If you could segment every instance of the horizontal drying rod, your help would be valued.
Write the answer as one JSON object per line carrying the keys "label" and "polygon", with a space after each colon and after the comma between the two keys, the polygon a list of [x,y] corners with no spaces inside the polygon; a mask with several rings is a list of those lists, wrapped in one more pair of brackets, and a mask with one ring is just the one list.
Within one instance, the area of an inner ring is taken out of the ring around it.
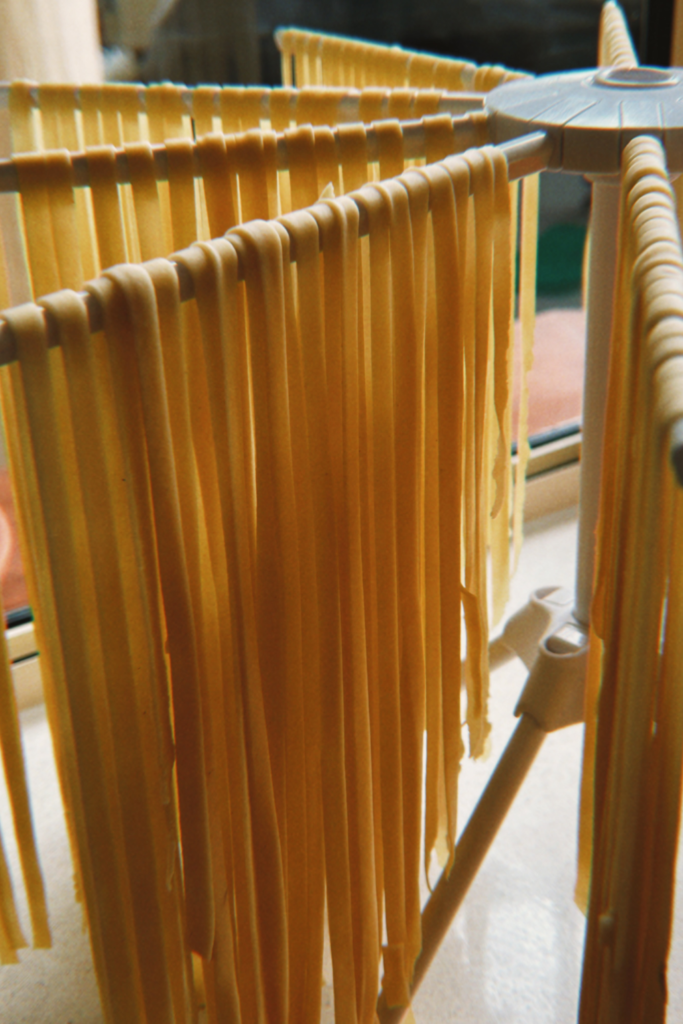
{"label": "horizontal drying rod", "polygon": [[[270,99],[272,95],[287,93],[289,100],[289,110],[294,120],[300,97],[307,98],[320,91],[319,87],[290,88],[254,86],[202,86],[193,88],[163,85],[159,88],[173,90],[180,99],[186,115],[192,118],[194,99],[199,89],[212,91],[213,110],[216,118],[221,116],[223,98],[234,94],[235,98],[259,94],[262,120],[270,120]],[[436,113],[462,114],[468,111],[483,109],[485,94],[473,91],[455,91],[406,87],[406,93],[439,93],[439,99]],[[325,95],[338,94],[338,122],[343,123],[352,123],[360,120],[359,111],[362,91],[352,87],[339,86],[324,88]],[[121,86],[121,96],[136,91],[140,113],[146,113],[150,86],[125,84]],[[49,94],[50,87],[34,85],[28,92],[34,109],[40,109],[41,88]],[[0,83],[0,110],[8,108],[11,85],[7,83]],[[382,100],[381,117],[389,116],[389,102],[391,90],[378,87],[373,91],[386,93]],[[73,105],[76,110],[82,109],[81,87],[73,86]],[[109,85],[104,87],[115,94],[116,85]],[[102,87],[90,87],[94,92]]]}
{"label": "horizontal drying rod", "polygon": [[[400,122],[403,134],[405,159],[418,159],[425,156],[425,131],[422,119]],[[20,192],[16,161],[10,158],[0,161],[0,193]],[[86,187],[90,184],[87,152],[69,153],[72,170],[72,182],[75,187]],[[151,145],[158,181],[168,181],[168,168],[166,148],[164,144]],[[276,164],[278,170],[289,170],[287,133],[276,133]],[[125,148],[115,148],[118,184],[130,183],[130,175]],[[371,125],[366,127],[366,136],[369,161],[376,162],[379,158],[379,141],[374,129]],[[454,130],[457,136],[459,130],[465,133],[472,129],[468,114],[453,117]],[[202,177],[199,153],[194,149],[195,177]],[[251,129],[261,134],[260,129]]]}
{"label": "horizontal drying rod", "polygon": [[[549,136],[542,132],[538,132],[495,147],[503,153],[507,159],[509,177],[513,180],[543,170],[547,165],[550,157],[552,144]],[[17,360],[14,339],[10,329],[5,321],[0,321],[0,365],[8,365]],[[88,292],[77,293],[86,305],[91,333],[95,333],[102,329],[103,323],[102,312],[96,299]],[[179,264],[173,263],[178,274],[181,301],[187,301],[194,297],[192,282],[186,271]],[[359,227],[359,237],[367,236],[368,227],[364,209],[359,207],[360,212]],[[292,245],[289,252],[293,261],[297,258]],[[56,338],[47,343],[53,346],[57,345]],[[240,268],[239,277],[243,280],[243,272]]]}

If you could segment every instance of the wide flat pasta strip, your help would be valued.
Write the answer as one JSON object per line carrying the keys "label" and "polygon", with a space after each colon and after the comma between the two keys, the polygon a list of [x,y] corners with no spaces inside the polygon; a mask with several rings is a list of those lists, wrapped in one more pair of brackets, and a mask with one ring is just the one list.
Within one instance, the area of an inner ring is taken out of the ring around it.
{"label": "wide flat pasta strip", "polygon": [[200,231],[200,203],[199,182],[195,183],[194,174],[193,145],[190,140],[170,140],[165,144],[168,164],[172,238],[173,249],[181,249],[202,238]]}
{"label": "wide flat pasta strip", "polygon": [[[212,822],[211,845],[215,906],[220,906],[224,894],[235,890],[233,842],[225,727],[225,673],[231,673],[234,654],[230,626],[221,624],[218,606],[228,608],[226,552],[222,540],[220,511],[212,456],[204,441],[211,429],[206,397],[200,384],[205,377],[196,309],[181,306],[177,275],[169,261],[159,260],[147,266],[155,288],[159,313],[165,377],[169,398],[169,417],[180,503],[180,513],[192,601],[196,616],[208,802]],[[216,914],[216,929],[212,960],[212,979],[217,1012],[234,1014],[237,1006],[235,944],[232,913]],[[195,364],[188,368],[188,356]]]}
{"label": "wide flat pasta strip", "polygon": [[57,149],[64,148],[75,151],[79,148],[76,117],[76,91],[66,86],[49,83],[38,86],[38,110],[42,126],[43,144],[45,149]]}
{"label": "wide flat pasta strip", "polygon": [[494,253],[493,262],[494,400],[497,430],[494,434],[495,460],[492,472],[494,499],[491,512],[492,524],[491,552],[492,556],[492,625],[500,620],[509,596],[510,566],[510,531],[509,527],[511,479],[511,400],[514,346],[513,341],[513,304],[510,283],[513,279],[512,266],[510,193],[507,174],[507,162],[502,154],[493,154],[494,169]]}
{"label": "wide flat pasta strip", "polygon": [[[321,694],[322,725],[325,742],[322,751],[323,815],[328,884],[328,903],[332,949],[335,966],[335,1010],[342,1020],[355,1020],[355,996],[348,980],[353,979],[350,894],[343,760],[343,715],[339,712],[342,695],[340,633],[336,562],[333,541],[336,534],[332,498],[329,488],[319,486],[327,475],[330,455],[326,426],[325,373],[320,361],[323,355],[320,345],[320,329],[307,339],[306,358],[302,361],[304,393],[309,420],[308,435],[312,472],[311,481],[319,481],[312,491],[316,541],[315,551],[320,639],[321,678],[327,680]],[[310,292],[303,309],[303,316],[316,317],[315,292]],[[307,264],[306,253],[310,248],[314,223],[308,225],[308,248],[303,254],[305,278]],[[306,236],[302,235],[302,244],[306,246]]]}
{"label": "wide flat pasta strip", "polygon": [[[301,688],[294,687],[287,706],[291,708],[291,723],[287,723],[288,760],[295,772],[288,774],[289,825],[288,838],[289,916],[292,984],[291,1005],[293,1014],[316,1020],[320,1012],[320,993],[317,982],[322,963],[323,890],[325,865],[323,842],[324,825],[320,770],[321,744],[321,645],[318,568],[315,486],[311,465],[311,382],[306,366],[313,360],[318,363],[324,343],[320,279],[318,226],[309,213],[285,217],[281,223],[288,236],[280,234],[284,264],[285,312],[287,335],[287,378],[301,581],[302,622],[307,624],[302,636],[302,665],[305,673]],[[296,891],[296,879],[305,870],[309,891],[305,903]],[[289,261],[289,238],[297,252],[296,294]],[[297,823],[303,809],[293,808],[292,802],[305,800],[305,819]],[[315,382],[319,394],[325,394],[325,375]],[[302,749],[296,749],[305,735],[309,737]],[[299,950],[295,949],[295,929],[298,933]],[[303,971],[302,952],[308,961]]]}
{"label": "wide flat pasta strip", "polygon": [[287,131],[285,135],[289,157],[289,179],[292,210],[300,210],[315,203],[319,196],[315,154],[316,150],[315,139],[312,128],[308,126],[303,126]]}
{"label": "wide flat pasta strip", "polygon": [[488,490],[486,438],[486,408],[490,362],[490,312],[492,272],[493,210],[493,171],[490,157],[485,150],[468,152],[474,209],[476,259],[474,335],[469,340],[474,346],[468,369],[473,379],[474,414],[471,423],[474,441],[473,450],[468,453],[473,462],[470,479],[474,487],[472,533],[465,543],[469,545],[465,570],[464,606],[468,632],[466,679],[468,696],[467,713],[471,757],[483,754],[490,725],[487,721],[488,669],[486,638],[488,626],[486,556],[488,504],[487,499]]}
{"label": "wide flat pasta strip", "polygon": [[[443,860],[448,825],[445,798],[443,751],[441,643],[440,578],[438,387],[438,367],[437,316],[425,317],[425,362],[423,488],[423,529],[422,550],[423,572],[423,614],[425,637],[426,710],[425,819],[424,830],[424,871],[428,883],[432,850],[437,846]],[[435,243],[433,230],[429,232],[426,271],[426,303],[431,309],[435,308]],[[433,210],[437,201],[438,191],[430,181],[430,198]],[[439,172],[419,171],[426,175]],[[459,605],[459,585],[457,600]]]}
{"label": "wide flat pasta strip", "polygon": [[213,238],[219,237],[236,224],[238,207],[236,171],[231,165],[230,153],[232,147],[229,141],[218,135],[209,135],[198,142],[197,147],[203,176],[209,229]]}
{"label": "wide flat pasta strip", "polygon": [[[421,946],[420,898],[418,885],[422,820],[422,769],[425,695],[425,656],[421,609],[420,576],[420,487],[424,381],[423,377],[424,355],[423,327],[417,318],[419,308],[416,279],[424,256],[429,190],[421,177],[415,177],[410,194],[401,182],[384,185],[391,200],[391,237],[392,299],[394,322],[394,386],[397,568],[401,669],[401,739],[403,786],[407,945],[406,950],[406,970],[410,973]],[[423,245],[414,244],[422,237]]]}
{"label": "wide flat pasta strip", "polygon": [[398,120],[391,119],[377,123],[374,128],[379,152],[379,174],[380,180],[386,180],[402,173],[404,168],[403,149],[403,134]]}
{"label": "wide flat pasta strip", "polygon": [[[146,110],[149,128],[149,141],[153,143],[161,143],[168,139],[186,137],[188,133],[185,128],[183,123],[186,113],[180,86],[168,83],[149,86],[146,90]],[[189,129],[189,117],[187,120]]]}
{"label": "wide flat pasta strip", "polygon": [[[469,168],[461,161],[446,171],[427,171],[432,187],[432,229],[434,234],[436,341],[436,376],[438,457],[438,546],[439,556],[438,577],[441,636],[440,640],[443,755],[435,744],[433,778],[439,773],[441,755],[443,759],[448,856],[452,857],[457,831],[457,782],[462,751],[460,702],[461,678],[461,556],[463,464],[462,455],[464,423],[463,410],[465,359],[465,340],[463,312],[464,265],[461,260],[458,214],[458,205],[468,205]],[[439,839],[441,815],[435,815],[432,828],[439,827],[434,839]],[[438,805],[438,795],[431,797],[434,815]]]}
{"label": "wide flat pasta strip", "polygon": [[359,119],[364,123],[369,123],[381,120],[383,116],[384,104],[388,93],[387,89],[373,86],[369,86],[362,90],[361,96],[359,102]]}
{"label": "wide flat pasta strip", "polygon": [[322,197],[325,189],[332,187],[332,195],[327,194],[326,198],[338,197],[342,193],[340,173],[340,169],[335,136],[331,128],[317,125],[314,129],[318,198]]}
{"label": "wide flat pasta strip", "polygon": [[264,100],[267,101],[268,91],[265,87],[251,86],[242,89],[239,101],[239,130],[244,131],[253,128],[260,128],[264,110]]}
{"label": "wide flat pasta strip", "polygon": [[337,132],[343,191],[347,193],[359,188],[369,180],[367,152],[367,140],[364,125],[341,125]]}
{"label": "wide flat pasta strip", "polygon": [[[148,260],[161,256],[167,251],[167,239],[163,230],[161,205],[159,199],[154,159],[150,143],[130,143],[126,148],[135,214],[135,232],[141,260]],[[129,247],[132,241],[129,234]]]}
{"label": "wide flat pasta strip", "polygon": [[115,160],[113,147],[103,147],[92,149],[88,152],[88,170],[92,194],[97,240],[99,251],[99,264],[102,269],[124,262],[127,257],[127,252],[123,221],[118,200]]}
{"label": "wide flat pasta strip", "polygon": [[371,187],[359,194],[369,222],[372,395],[374,486],[375,551],[377,570],[377,600],[378,674],[384,876],[387,943],[384,949],[384,986],[391,1005],[407,1003],[405,887],[399,643],[396,548],[396,491],[394,445],[394,386],[393,357],[394,328],[392,322],[390,243],[391,207],[385,195]]}
{"label": "wide flat pasta strip", "polygon": [[49,200],[45,185],[47,170],[43,156],[38,160],[18,156],[16,160],[20,186],[22,193],[26,237],[32,288],[34,296],[46,294],[55,291],[60,287],[49,207]]}
{"label": "wide flat pasta strip", "polygon": [[[286,871],[286,785],[283,724],[283,690],[289,675],[300,662],[300,586],[295,518],[291,490],[291,459],[285,395],[281,385],[284,359],[284,307],[281,246],[274,227],[258,223],[235,230],[241,242],[248,287],[247,292],[253,396],[255,479],[257,504],[254,575],[255,605],[268,747],[277,821],[284,838],[273,853],[282,851],[282,864],[270,882],[273,891],[269,907],[260,906],[262,951],[269,968],[266,978],[266,1003],[273,1019],[287,1015],[289,981],[286,901],[282,871]],[[286,537],[292,540],[285,551],[280,546]]]}
{"label": "wide flat pasta strip", "polygon": [[236,167],[240,182],[241,221],[246,222],[256,219],[266,220],[276,214],[277,175],[275,157],[275,134],[250,131],[240,142],[235,151]]}
{"label": "wide flat pasta strip", "polygon": [[37,119],[34,114],[33,102],[31,94],[31,83],[19,81],[11,84],[9,92],[8,103],[11,130],[12,148],[13,153],[34,152],[42,148],[40,137],[37,130],[38,126]]}
{"label": "wide flat pasta strip", "polygon": [[535,325],[536,258],[537,247],[539,180],[538,174],[523,179],[521,190],[521,201],[519,315],[521,323],[522,345],[520,384],[519,415],[517,432],[518,460],[515,475],[513,517],[513,538],[515,566],[521,550],[526,470],[529,456],[528,435],[528,374],[533,364],[533,348]]}
{"label": "wide flat pasta strip", "polygon": [[388,99],[388,114],[389,118],[395,118],[401,120],[405,120],[411,117],[412,113],[412,106],[414,95],[414,90],[407,88],[397,88],[391,90]]}
{"label": "wide flat pasta strip", "polygon": [[[248,443],[243,432],[244,404],[248,402],[246,359],[247,351],[244,318],[240,313],[237,278],[237,255],[231,243],[220,241],[177,255],[193,276],[198,301],[207,374],[208,397],[217,474],[216,479],[228,568],[224,584],[218,560],[214,569],[218,595],[224,585],[229,587],[230,631],[234,637],[233,662],[224,666],[224,688],[226,745],[229,761],[230,806],[235,887],[235,906],[238,940],[235,956],[240,986],[240,1005],[245,1019],[264,1020],[264,1012],[252,844],[254,832],[259,837],[265,821],[260,803],[265,785],[266,815],[273,801],[269,771],[261,774],[262,781],[248,777],[253,764],[248,752],[254,740],[249,741],[249,704],[255,704],[258,667],[255,657],[255,624],[253,614],[253,571],[245,566],[253,540],[253,513],[245,503],[250,489],[243,486],[247,476]],[[242,690],[246,673],[249,701],[243,702]],[[263,725],[255,735],[261,745],[265,739]],[[256,745],[255,754],[263,756],[263,747]],[[230,382],[229,390],[222,387],[223,380]],[[242,542],[234,533],[241,530]]]}
{"label": "wide flat pasta strip", "polygon": [[[675,585],[671,591],[667,606],[667,626],[664,641],[660,695],[661,712],[658,722],[658,754],[652,781],[657,797],[653,827],[657,836],[652,866],[655,883],[649,899],[647,928],[648,940],[644,954],[644,983],[639,992],[644,1020],[660,1019],[664,1014],[662,986],[658,983],[670,949],[673,909],[671,894],[674,888],[676,855],[680,818],[682,723],[680,689],[677,685],[683,663],[682,633],[683,611],[681,604],[682,593],[680,585]],[[682,511],[680,493],[676,493],[673,499],[671,542],[668,548],[671,579],[681,581],[681,558],[680,528]],[[673,480],[664,486],[674,487]]]}
{"label": "wide flat pasta strip", "polygon": [[337,534],[343,675],[345,763],[351,888],[355,896],[352,904],[357,1013],[360,1021],[373,1019],[380,945],[380,913],[376,873],[376,865],[372,751],[362,567],[359,491],[358,435],[359,417],[357,307],[357,207],[349,201],[316,208],[315,213],[324,243],[325,299],[324,357],[326,366],[331,478],[337,509]]}
{"label": "wide flat pasta strip", "polygon": [[166,885],[164,848],[160,850],[162,872],[157,872],[152,821],[156,812],[150,804],[145,779],[145,758],[136,695],[131,683],[135,676],[128,638],[129,633],[104,453],[103,442],[93,385],[91,344],[84,306],[73,294],[67,294],[48,301],[48,307],[62,329],[61,346],[64,357],[79,474],[90,485],[82,488],[88,544],[93,564],[99,634],[108,651],[104,661],[110,725],[116,757],[116,771],[128,873],[142,986],[148,1013],[154,1012],[162,1020],[172,1020],[169,978],[179,969],[177,963],[171,972],[165,960],[161,902]]}
{"label": "wide flat pasta strip", "polygon": [[322,124],[333,125],[337,123],[339,100],[338,94],[325,89],[308,88],[300,91],[296,106],[296,118],[297,124]]}
{"label": "wide flat pasta strip", "polygon": [[[280,242],[284,290],[284,360],[278,356],[278,383],[283,392],[281,418],[282,426],[276,431],[283,440],[288,432],[288,444],[282,454],[286,473],[283,497],[291,507],[281,520],[287,526],[288,536],[282,541],[289,554],[284,568],[288,577],[286,629],[290,637],[290,649],[284,676],[286,709],[283,723],[287,767],[286,788],[286,825],[287,849],[285,858],[289,947],[289,1012],[300,1018],[311,1003],[310,980],[307,963],[309,915],[307,902],[300,897],[307,883],[308,857],[306,739],[305,689],[303,685],[304,657],[304,639],[303,560],[310,567],[312,559],[302,558],[302,528],[300,507],[309,500],[302,480],[301,451],[306,429],[303,380],[301,371],[302,343],[296,317],[304,293],[312,290],[299,285],[299,267],[293,274],[290,256],[290,243],[301,244],[301,262],[318,265],[318,235],[316,225],[310,218],[305,218],[305,230],[293,232],[279,222],[276,227]],[[296,219],[297,230],[301,220]],[[310,539],[304,538],[307,547]]]}

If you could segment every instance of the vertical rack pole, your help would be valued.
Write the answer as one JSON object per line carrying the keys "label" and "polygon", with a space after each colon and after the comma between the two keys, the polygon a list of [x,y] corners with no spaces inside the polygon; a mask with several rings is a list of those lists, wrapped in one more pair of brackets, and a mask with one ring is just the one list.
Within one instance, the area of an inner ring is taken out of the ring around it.
{"label": "vertical rack pole", "polygon": [[605,428],[605,412],[612,314],[616,270],[620,188],[618,176],[593,178],[588,280],[586,348],[582,418],[582,453],[581,457],[578,552],[575,607],[575,617],[586,627],[589,623],[594,568],[595,534],[599,503],[602,447]]}

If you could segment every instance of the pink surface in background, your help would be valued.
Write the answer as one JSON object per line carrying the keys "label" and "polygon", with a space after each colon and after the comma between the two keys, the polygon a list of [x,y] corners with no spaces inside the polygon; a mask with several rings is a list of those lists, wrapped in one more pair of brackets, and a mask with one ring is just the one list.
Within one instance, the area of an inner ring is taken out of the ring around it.
{"label": "pink surface in background", "polygon": [[0,471],[0,577],[3,605],[6,612],[27,606],[29,601],[19,547],[16,538],[16,522],[8,470],[3,467]]}
{"label": "pink surface in background", "polygon": [[[529,374],[529,412],[528,431],[530,436],[565,423],[579,421],[581,414],[585,341],[585,311],[581,309],[548,310],[537,314],[536,323],[533,367]],[[521,335],[519,321],[515,326],[516,359],[515,378],[518,384],[521,350]],[[513,438],[517,436],[518,394],[513,404]]]}

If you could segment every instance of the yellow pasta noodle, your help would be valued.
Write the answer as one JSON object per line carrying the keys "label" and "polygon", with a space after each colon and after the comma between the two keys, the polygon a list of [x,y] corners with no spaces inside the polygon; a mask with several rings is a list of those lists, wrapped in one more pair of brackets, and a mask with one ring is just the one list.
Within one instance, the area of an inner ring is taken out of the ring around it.
{"label": "yellow pasta noodle", "polygon": [[522,339],[519,418],[518,423],[518,459],[515,476],[513,526],[515,563],[518,559],[521,548],[526,468],[529,456],[528,435],[528,389],[527,376],[533,364],[533,348],[535,321],[536,244],[538,217],[539,178],[537,174],[524,180],[521,187],[520,271],[519,306]]}
{"label": "yellow pasta noodle", "polygon": [[[111,145],[90,147],[85,153],[89,183],[88,188],[74,187],[66,151],[17,156],[15,163],[22,200],[22,211],[17,228],[26,232],[28,268],[34,279],[33,295],[44,294],[63,284],[79,288],[92,273],[127,260],[155,258],[196,239],[208,240],[240,222],[269,217],[314,203],[331,184],[334,195],[355,189],[378,174],[370,159],[364,127],[343,125],[335,129],[321,126],[286,130],[279,142],[273,132],[253,132],[226,138],[209,135],[195,143],[189,140],[167,141],[163,151],[169,181],[159,180],[156,157],[148,142],[128,142],[117,151]],[[442,114],[435,119],[423,118],[428,158],[433,159],[483,140],[485,121],[482,114],[457,121],[450,132]],[[384,157],[381,143],[385,129],[381,121],[377,127],[380,175],[401,172],[408,160],[402,134],[396,137],[391,164]],[[292,168],[278,170],[276,145],[285,145]],[[64,220],[76,215],[76,235],[64,229]],[[15,277],[22,271],[22,257],[7,268]],[[55,266],[70,267],[66,277],[54,277]],[[127,184],[119,184],[121,161],[126,164]],[[305,160],[301,148],[304,138],[309,140]]]}

